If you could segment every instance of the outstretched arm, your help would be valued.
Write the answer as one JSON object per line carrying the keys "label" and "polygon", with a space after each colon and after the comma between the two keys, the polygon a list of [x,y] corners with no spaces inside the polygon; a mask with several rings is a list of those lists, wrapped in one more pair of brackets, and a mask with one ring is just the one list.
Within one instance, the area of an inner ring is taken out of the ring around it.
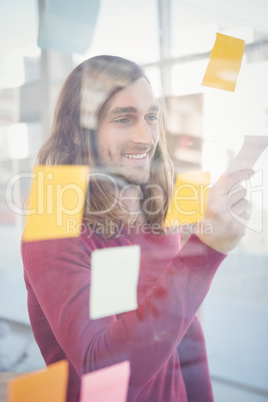
{"label": "outstretched arm", "polygon": [[[224,256],[203,244],[194,234],[178,254],[174,257],[151,292],[138,306],[138,310],[125,313],[118,319],[114,316],[93,320],[89,319],[90,263],[89,253],[80,239],[64,239],[49,241],[25,243],[23,247],[24,262],[26,276],[53,333],[62,349],[80,376],[84,373],[114,364],[126,359],[131,361],[131,373],[129,394],[133,397],[157,374],[177,348],[194,317],[208,290],[212,279],[217,268]],[[39,317],[35,317],[36,325]]]}

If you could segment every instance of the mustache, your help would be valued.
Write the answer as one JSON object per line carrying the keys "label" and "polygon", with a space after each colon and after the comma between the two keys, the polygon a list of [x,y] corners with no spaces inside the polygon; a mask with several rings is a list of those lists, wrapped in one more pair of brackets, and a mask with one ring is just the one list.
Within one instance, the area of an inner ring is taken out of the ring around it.
{"label": "mustache", "polygon": [[121,151],[121,153],[130,154],[134,154],[147,153],[153,149],[155,148],[153,146],[139,145],[135,145],[135,146],[124,148]]}

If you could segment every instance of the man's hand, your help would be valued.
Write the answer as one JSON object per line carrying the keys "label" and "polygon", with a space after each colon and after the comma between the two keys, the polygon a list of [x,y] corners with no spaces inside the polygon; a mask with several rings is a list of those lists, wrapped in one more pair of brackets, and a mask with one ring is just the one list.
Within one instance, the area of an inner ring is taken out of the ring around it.
{"label": "man's hand", "polygon": [[249,169],[239,171],[227,176],[225,175],[221,176],[209,193],[205,218],[203,222],[203,228],[208,223],[212,228],[212,232],[208,234],[201,231],[202,224],[200,223],[197,228],[197,235],[201,241],[218,251],[223,253],[227,253],[235,247],[245,233],[245,225],[239,221],[239,218],[243,218],[243,220],[249,220],[249,214],[247,211],[249,207],[249,203],[245,198],[246,194],[246,190],[240,183],[254,174],[253,170]]}

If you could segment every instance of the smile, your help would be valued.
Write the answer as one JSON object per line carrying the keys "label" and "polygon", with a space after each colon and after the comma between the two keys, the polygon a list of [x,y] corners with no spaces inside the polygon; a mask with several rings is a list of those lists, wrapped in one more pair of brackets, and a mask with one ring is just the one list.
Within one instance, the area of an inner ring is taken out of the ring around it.
{"label": "smile", "polygon": [[124,157],[132,159],[142,159],[146,157],[147,155],[147,153],[142,153],[144,154],[123,154]]}

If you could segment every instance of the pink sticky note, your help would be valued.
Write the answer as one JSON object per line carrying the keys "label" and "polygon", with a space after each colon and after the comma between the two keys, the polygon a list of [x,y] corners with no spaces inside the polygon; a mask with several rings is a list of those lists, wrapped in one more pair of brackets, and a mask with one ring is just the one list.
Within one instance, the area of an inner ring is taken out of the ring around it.
{"label": "pink sticky note", "polygon": [[81,391],[80,402],[104,402],[111,401],[122,402],[126,402],[130,372],[130,365],[129,361],[124,361],[124,362],[102,369],[83,375],[81,385]]}

